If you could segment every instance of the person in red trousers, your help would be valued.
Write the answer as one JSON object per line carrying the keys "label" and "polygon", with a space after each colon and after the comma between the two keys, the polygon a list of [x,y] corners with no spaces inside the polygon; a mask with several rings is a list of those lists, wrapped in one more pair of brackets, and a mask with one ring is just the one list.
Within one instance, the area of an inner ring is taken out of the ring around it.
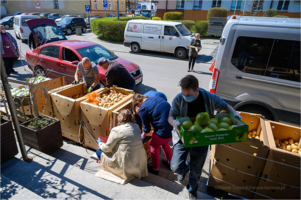
{"label": "person in red trousers", "polygon": [[169,143],[172,138],[172,133],[173,127],[168,123],[168,119],[169,113],[171,106],[166,100],[161,97],[157,96],[150,97],[146,97],[140,94],[135,94],[132,104],[133,106],[133,110],[139,115],[141,119],[143,124],[143,128],[142,139],[143,139],[145,135],[151,131],[151,126],[155,129],[150,143],[152,162],[152,168],[149,169],[149,172],[158,175],[159,173],[160,162],[159,155],[159,148],[162,147],[165,155],[167,159],[162,161],[170,170],[170,162],[172,158],[172,152]]}

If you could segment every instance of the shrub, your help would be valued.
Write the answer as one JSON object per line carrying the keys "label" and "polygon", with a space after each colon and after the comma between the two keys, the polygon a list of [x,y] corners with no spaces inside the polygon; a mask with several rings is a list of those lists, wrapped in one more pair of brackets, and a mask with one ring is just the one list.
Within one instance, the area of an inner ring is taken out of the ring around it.
{"label": "shrub", "polygon": [[277,9],[269,9],[265,11],[263,15],[263,17],[273,17],[277,15]]}
{"label": "shrub", "polygon": [[161,20],[161,18],[159,17],[152,17],[152,20]]}
{"label": "shrub", "polygon": [[210,8],[207,15],[207,19],[208,21],[210,17],[225,17],[226,19],[227,15],[227,9],[225,8],[217,7],[215,8]]}
{"label": "shrub", "polygon": [[163,17],[163,20],[182,20],[183,18],[183,13],[181,12],[166,12]]}
{"label": "shrub", "polygon": [[201,34],[201,36],[207,36],[207,32],[209,23],[209,21],[197,21],[195,25],[195,28],[196,32]]}

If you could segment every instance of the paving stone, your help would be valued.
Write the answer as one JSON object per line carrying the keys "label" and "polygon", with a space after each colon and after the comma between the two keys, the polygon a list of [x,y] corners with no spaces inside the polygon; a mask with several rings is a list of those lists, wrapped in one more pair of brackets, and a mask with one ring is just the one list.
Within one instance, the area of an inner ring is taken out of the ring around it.
{"label": "paving stone", "polygon": [[167,198],[166,196],[166,200],[183,200],[188,199],[183,197],[172,193],[168,193]]}
{"label": "paving stone", "polygon": [[91,196],[86,200],[100,200],[109,199],[107,198],[102,198],[102,197],[97,195],[91,194]]}
{"label": "paving stone", "polygon": [[146,182],[156,186],[170,192],[171,190],[172,192],[173,188],[176,184],[177,183],[171,182],[163,178],[149,173],[150,174],[146,177],[142,177],[144,178],[140,179]]}
{"label": "paving stone", "polygon": [[[27,189],[23,188],[25,189],[23,189],[19,191],[15,194],[14,195],[14,196],[9,199],[11,200],[23,200],[27,199],[34,200],[40,200],[45,199]],[[4,196],[3,199],[5,199]]]}

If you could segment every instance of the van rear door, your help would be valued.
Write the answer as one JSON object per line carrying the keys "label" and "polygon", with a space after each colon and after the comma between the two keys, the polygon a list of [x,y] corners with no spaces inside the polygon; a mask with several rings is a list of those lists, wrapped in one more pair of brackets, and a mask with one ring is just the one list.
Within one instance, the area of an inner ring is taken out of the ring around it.
{"label": "van rear door", "polygon": [[142,43],[142,47],[141,49],[156,51],[161,51],[161,37],[163,36],[162,33],[162,25],[148,24],[144,24],[143,26]]}

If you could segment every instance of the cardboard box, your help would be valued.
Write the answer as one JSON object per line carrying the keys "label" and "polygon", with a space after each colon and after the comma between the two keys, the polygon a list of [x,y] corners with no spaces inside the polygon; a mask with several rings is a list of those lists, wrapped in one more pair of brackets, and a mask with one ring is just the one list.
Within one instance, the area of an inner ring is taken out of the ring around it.
{"label": "cardboard box", "polygon": [[[281,141],[291,138],[295,141],[299,141],[299,149],[300,147],[301,129],[298,127],[292,126],[277,122],[269,121],[265,121],[265,126],[263,127],[267,133],[267,138],[265,138],[265,144],[269,146],[270,150],[262,177],[269,180],[276,182],[280,184],[285,184],[290,186],[299,187],[300,189],[300,169],[301,155],[297,153],[293,153],[286,150],[281,149],[277,148],[275,142],[275,137]],[[269,194],[273,194],[272,198],[278,198],[275,192]],[[286,193],[290,191],[285,188],[282,192]]]}
{"label": "cardboard box", "polygon": [[[116,124],[110,126],[111,114],[115,110],[125,108],[130,108],[132,99],[134,94],[133,90],[122,89],[124,88],[118,88],[114,87],[116,92],[125,94],[129,95],[123,98],[123,99],[112,106],[108,108],[101,107],[85,102],[81,102],[80,106],[82,114],[82,119],[85,127],[83,128],[84,134],[84,144],[89,147],[93,149],[97,149],[98,147],[97,140],[99,136],[103,137],[108,138],[110,131]],[[101,94],[109,92],[111,90],[108,88],[104,88],[94,91]]]}
{"label": "cardboard box", "polygon": [[[232,119],[234,125],[238,125],[238,127],[235,127],[231,130],[202,133],[198,131],[185,131],[185,130],[180,124],[180,136],[183,143],[185,147],[192,147],[209,145],[216,144],[220,144],[238,142],[243,142],[247,140],[248,129],[248,125],[246,124],[242,121],[236,118],[230,113],[218,113],[215,117],[219,119],[223,117],[228,117]],[[191,121],[189,117],[184,117],[178,119],[181,123],[185,121]]]}
{"label": "cardboard box", "polygon": [[86,90],[86,88],[85,83],[79,83],[81,84],[73,85],[58,92],[56,93],[52,93],[51,96],[53,104],[53,109],[55,113],[56,118],[60,120],[62,129],[62,132],[63,136],[76,142],[82,141],[83,139],[83,132],[81,126],[80,128],[81,114],[80,103],[85,100],[85,96],[75,99],[72,98],[72,96],[81,94],[85,94]]}

